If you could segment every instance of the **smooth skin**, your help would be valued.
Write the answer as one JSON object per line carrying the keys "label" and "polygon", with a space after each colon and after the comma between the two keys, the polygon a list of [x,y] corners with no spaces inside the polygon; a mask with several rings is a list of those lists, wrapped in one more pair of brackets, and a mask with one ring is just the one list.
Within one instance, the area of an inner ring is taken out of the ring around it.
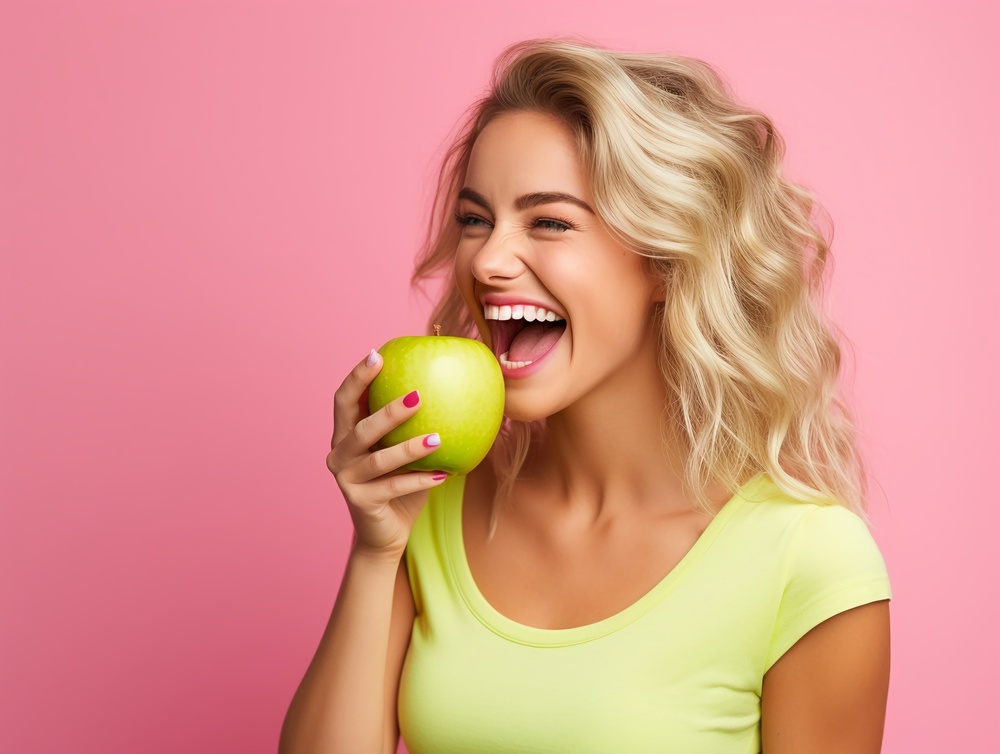
{"label": "smooth skin", "polygon": [[401,467],[436,450],[423,445],[424,434],[388,449],[372,450],[380,438],[419,411],[419,403],[408,409],[399,398],[368,417],[364,415],[368,387],[383,365],[376,354],[375,363],[360,362],[336,392],[334,406],[334,432],[327,464],[342,492],[355,527],[355,540],[332,614],[315,655],[291,703],[281,731],[279,754],[301,754],[325,752],[396,752],[397,740],[396,694],[415,611],[401,558],[414,521],[426,502],[429,489],[443,482],[433,479],[434,472],[399,472]]}
{"label": "smooth skin", "polygon": [[[455,261],[456,282],[488,346],[493,334],[481,308],[483,295],[519,296],[565,315],[567,330],[541,370],[523,379],[506,379],[507,414],[523,420],[546,418],[546,442],[531,455],[493,540],[486,544],[494,480],[486,463],[467,476],[462,515],[466,554],[479,590],[499,612],[523,624],[546,628],[564,628],[596,622],[627,607],[663,578],[693,545],[712,517],[695,510],[682,482],[683,459],[677,448],[662,447],[658,407],[668,398],[657,364],[657,345],[650,314],[665,294],[646,272],[642,259],[615,242],[593,211],[594,203],[570,133],[552,116],[525,112],[500,115],[488,124],[474,145],[457,214],[463,226]],[[415,613],[402,556],[410,530],[435,483],[430,472],[399,472],[402,465],[431,452],[417,438],[394,448],[372,452],[377,440],[414,413],[397,401],[366,418],[364,394],[381,365],[362,361],[336,392],[333,447],[326,461],[347,501],[357,536],[330,622],[286,717],[281,739],[281,754],[394,752],[398,741],[396,698]],[[847,610],[814,628],[768,670],[762,686],[762,741],[765,754],[867,753],[880,751],[889,677],[889,616],[886,601]],[[719,484],[703,490],[716,511],[731,497]],[[539,192],[562,192],[577,200],[524,201]]]}
{"label": "smooth skin", "polygon": [[881,749],[889,683],[890,657],[889,608],[888,601],[878,601],[843,612],[816,626],[779,658],[764,676],[762,695],[762,746],[764,754],[791,754],[798,751],[816,754],[877,754]]}

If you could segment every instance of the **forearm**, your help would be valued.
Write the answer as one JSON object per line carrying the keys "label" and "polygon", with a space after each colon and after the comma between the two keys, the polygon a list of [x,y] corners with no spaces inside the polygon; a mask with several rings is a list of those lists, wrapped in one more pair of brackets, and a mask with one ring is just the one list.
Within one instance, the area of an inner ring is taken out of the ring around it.
{"label": "forearm", "polygon": [[348,752],[361,754],[384,751],[385,680],[394,585],[399,563],[391,558],[371,555],[354,548],[351,554],[331,617],[318,649],[292,701],[281,732],[280,754],[308,754]]}

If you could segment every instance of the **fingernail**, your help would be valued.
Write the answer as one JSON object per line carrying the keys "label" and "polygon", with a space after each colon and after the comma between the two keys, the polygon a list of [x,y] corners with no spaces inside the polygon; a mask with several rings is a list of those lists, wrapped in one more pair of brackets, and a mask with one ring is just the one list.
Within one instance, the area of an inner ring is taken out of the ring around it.
{"label": "fingernail", "polygon": [[414,390],[408,394],[403,398],[403,405],[408,408],[416,406],[419,401],[419,395],[418,391]]}
{"label": "fingernail", "polygon": [[374,366],[379,360],[379,355],[375,349],[372,349],[366,361],[366,366],[370,367]]}
{"label": "fingernail", "polygon": [[441,445],[441,441],[440,437],[438,433],[432,433],[424,438],[423,443],[424,447],[437,447]]}
{"label": "fingernail", "polygon": [[435,472],[432,477],[433,480],[438,481],[442,480],[447,478],[448,474],[444,472]]}

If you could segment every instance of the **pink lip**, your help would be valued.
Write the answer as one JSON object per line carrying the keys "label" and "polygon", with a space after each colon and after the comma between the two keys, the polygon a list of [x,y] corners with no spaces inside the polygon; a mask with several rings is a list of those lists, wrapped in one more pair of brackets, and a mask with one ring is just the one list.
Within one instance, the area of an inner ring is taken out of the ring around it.
{"label": "pink lip", "polygon": [[[547,302],[517,297],[509,294],[501,294],[492,293],[481,296],[482,305],[501,306],[529,305],[543,308],[553,312],[564,319],[568,318]],[[516,379],[522,379],[530,376],[539,370],[547,359],[559,346],[558,341],[552,348],[541,357],[525,367],[514,369],[507,368],[500,364],[502,374],[505,378]]]}

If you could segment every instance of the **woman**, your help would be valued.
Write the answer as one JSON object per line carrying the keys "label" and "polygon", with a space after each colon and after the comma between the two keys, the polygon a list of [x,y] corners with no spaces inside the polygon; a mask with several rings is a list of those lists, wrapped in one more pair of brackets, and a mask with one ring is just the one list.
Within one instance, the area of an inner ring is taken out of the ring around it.
{"label": "woman", "polygon": [[414,277],[420,281],[444,270],[454,282],[432,317],[449,333],[480,336],[501,362],[506,391],[505,426],[488,462],[463,478],[399,469],[449,441],[435,434],[372,453],[380,437],[421,409],[415,392],[366,417],[364,391],[382,365],[374,350],[337,390],[333,445],[327,460],[349,506],[357,535],[330,623],[289,711],[282,734],[282,752],[394,752],[400,730],[411,752],[876,752],[880,749],[889,673],[888,582],[883,561],[863,521],[864,479],[849,418],[835,395],[840,352],[816,301],[829,247],[811,220],[811,196],[781,177],[782,142],[765,116],[737,104],[708,65],[686,58],[621,54],[556,40],[516,44],[500,61],[490,94],[477,107],[445,163],[428,246]]}

